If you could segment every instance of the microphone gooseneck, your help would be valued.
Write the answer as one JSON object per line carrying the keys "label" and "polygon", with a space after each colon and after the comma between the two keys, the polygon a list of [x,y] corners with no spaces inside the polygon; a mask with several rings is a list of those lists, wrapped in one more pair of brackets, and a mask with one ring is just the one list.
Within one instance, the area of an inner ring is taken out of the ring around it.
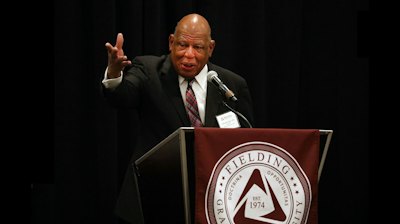
{"label": "microphone gooseneck", "polygon": [[237,101],[237,99],[232,91],[218,78],[218,74],[214,71],[209,71],[207,75],[207,79],[210,83],[211,82],[216,86],[217,86],[221,93],[228,99],[233,101]]}

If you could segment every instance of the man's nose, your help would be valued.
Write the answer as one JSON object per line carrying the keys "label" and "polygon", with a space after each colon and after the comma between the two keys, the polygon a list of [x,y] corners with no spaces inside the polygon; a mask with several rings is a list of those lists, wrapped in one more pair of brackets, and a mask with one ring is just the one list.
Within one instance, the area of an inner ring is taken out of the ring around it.
{"label": "man's nose", "polygon": [[185,53],[185,57],[192,58],[194,57],[194,48],[191,46],[190,46],[186,49]]}

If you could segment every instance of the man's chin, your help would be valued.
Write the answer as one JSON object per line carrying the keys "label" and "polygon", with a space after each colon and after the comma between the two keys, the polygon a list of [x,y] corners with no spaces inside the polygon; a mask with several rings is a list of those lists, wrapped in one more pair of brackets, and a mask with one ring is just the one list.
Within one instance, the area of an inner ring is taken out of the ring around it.
{"label": "man's chin", "polygon": [[198,74],[191,72],[190,72],[180,71],[180,75],[185,78],[193,78]]}

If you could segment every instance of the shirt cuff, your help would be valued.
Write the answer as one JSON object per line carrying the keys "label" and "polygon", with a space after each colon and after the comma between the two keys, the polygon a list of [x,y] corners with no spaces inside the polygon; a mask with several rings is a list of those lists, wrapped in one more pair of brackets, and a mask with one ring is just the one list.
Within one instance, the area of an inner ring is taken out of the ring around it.
{"label": "shirt cuff", "polygon": [[110,79],[108,77],[107,79],[107,74],[108,68],[106,68],[104,75],[104,77],[102,81],[102,83],[106,89],[110,89],[112,90],[116,88],[122,81],[123,74],[121,71],[121,75],[119,77]]}

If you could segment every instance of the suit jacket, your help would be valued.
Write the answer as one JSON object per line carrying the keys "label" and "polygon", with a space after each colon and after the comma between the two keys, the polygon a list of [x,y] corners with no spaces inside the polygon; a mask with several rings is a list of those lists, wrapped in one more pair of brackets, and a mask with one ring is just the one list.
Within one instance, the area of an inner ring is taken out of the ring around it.
{"label": "suit jacket", "polygon": [[[165,55],[160,57],[154,56],[140,56],[135,58],[132,62],[132,66],[126,70],[122,83],[113,91],[104,90],[105,95],[111,104],[118,108],[136,108],[139,114],[140,126],[139,135],[137,141],[137,145],[133,151],[131,162],[132,163],[149,150],[180,127],[191,127],[190,121],[187,115],[179,86],[178,75],[175,71],[171,63],[169,55]],[[236,102],[228,102],[229,106],[241,113],[252,123],[253,119],[252,99],[246,82],[242,77],[228,70],[208,62],[208,69],[216,71],[219,77],[235,94],[238,99]],[[120,217],[133,223],[142,223],[142,216],[140,210],[140,204],[136,189],[135,177],[131,165],[129,165],[120,193],[116,208],[116,212]],[[215,116],[230,111],[222,102],[224,98],[216,86],[209,84],[207,87],[207,92],[205,114],[205,127],[218,127],[218,123]],[[241,122],[241,127],[247,127],[247,124]]]}

